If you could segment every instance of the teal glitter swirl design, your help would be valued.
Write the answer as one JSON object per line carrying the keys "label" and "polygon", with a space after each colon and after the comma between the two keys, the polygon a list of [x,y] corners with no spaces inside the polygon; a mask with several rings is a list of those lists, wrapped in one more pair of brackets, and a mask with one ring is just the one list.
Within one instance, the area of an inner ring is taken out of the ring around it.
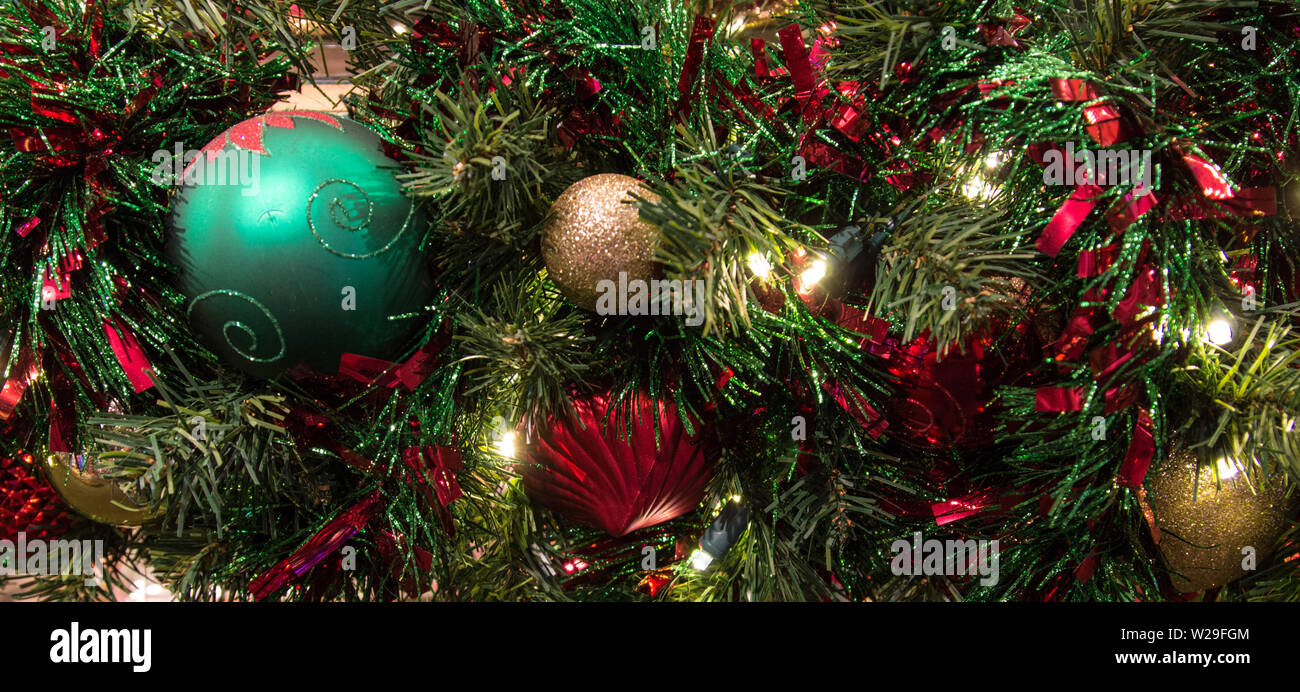
{"label": "teal glitter swirl design", "polygon": [[[306,213],[308,227],[319,243],[328,251],[337,256],[350,259],[369,259],[388,251],[407,231],[414,213],[415,204],[411,202],[407,215],[400,229],[383,247],[368,253],[350,253],[342,251],[330,246],[317,229],[312,217],[312,208],[322,189],[331,184],[337,183],[353,187],[369,200],[360,186],[353,182],[345,179],[332,178],[324,181],[318,185],[307,200]],[[339,225],[346,230],[359,230],[368,227],[373,214],[373,205],[369,207],[366,223],[354,228]],[[331,217],[337,223],[334,212],[334,205],[337,199],[331,201]]]}
{"label": "teal glitter swirl design", "polygon": [[285,356],[286,348],[286,341],[280,326],[269,309],[254,298],[240,292],[228,289],[218,289],[205,292],[197,296],[191,301],[187,311],[187,318],[191,318],[194,309],[202,300],[219,295],[224,295],[244,300],[250,303],[264,314],[274,330],[279,343],[279,350],[274,356],[267,358],[256,357],[235,345],[228,330],[235,329],[242,331],[252,342],[250,349],[256,351],[259,341],[254,330],[245,323],[237,320],[226,321],[222,326],[222,333],[228,346],[240,356],[257,363],[271,363]]}
{"label": "teal glitter swirl design", "polygon": [[364,229],[368,227],[373,219],[374,204],[364,190],[358,186],[354,186],[366,203],[365,214],[365,219],[355,224],[346,223],[347,219],[339,219],[339,210],[343,207],[339,197],[336,197],[330,201],[329,206],[330,220],[338,227],[350,231],[355,231]]}

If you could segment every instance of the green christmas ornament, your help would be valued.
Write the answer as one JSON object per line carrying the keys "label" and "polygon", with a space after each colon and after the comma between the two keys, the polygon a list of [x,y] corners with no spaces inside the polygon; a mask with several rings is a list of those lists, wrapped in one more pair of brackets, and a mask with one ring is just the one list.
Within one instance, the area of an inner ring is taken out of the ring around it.
{"label": "green christmas ornament", "polygon": [[427,225],[394,176],[398,165],[383,153],[379,137],[357,122],[325,113],[288,111],[262,115],[237,124],[204,147],[179,173],[181,188],[172,209],[169,254],[179,267],[179,285],[187,300],[186,310],[192,325],[226,361],[249,375],[269,378],[300,364],[325,375],[337,372],[342,353],[392,360],[402,355],[421,320],[418,314],[434,292],[429,267],[416,248]]}

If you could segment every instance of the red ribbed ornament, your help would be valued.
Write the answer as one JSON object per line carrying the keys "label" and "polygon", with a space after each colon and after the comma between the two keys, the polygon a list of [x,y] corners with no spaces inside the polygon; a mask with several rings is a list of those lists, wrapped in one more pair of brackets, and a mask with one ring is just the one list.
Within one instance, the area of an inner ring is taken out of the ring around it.
{"label": "red ribbed ornament", "polygon": [[35,465],[30,455],[19,452],[12,456],[0,456],[0,539],[15,541],[19,532],[25,532],[28,540],[58,538],[64,535],[73,523],[66,506]]}
{"label": "red ribbed ornament", "polygon": [[700,424],[694,425],[695,435],[688,434],[673,404],[638,394],[632,403],[633,414],[631,434],[618,424],[625,412],[620,409],[608,417],[611,397],[603,394],[574,402],[577,420],[553,420],[541,437],[525,447],[523,475],[525,490],[532,499],[569,520],[602,530],[616,537],[673,519],[698,507],[719,452],[715,436]]}

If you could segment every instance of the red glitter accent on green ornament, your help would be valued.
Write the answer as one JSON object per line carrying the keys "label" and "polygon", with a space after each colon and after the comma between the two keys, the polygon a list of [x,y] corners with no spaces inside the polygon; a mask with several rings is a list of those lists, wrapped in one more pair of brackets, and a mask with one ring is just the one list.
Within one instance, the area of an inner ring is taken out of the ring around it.
{"label": "red glitter accent on green ornament", "polygon": [[[201,153],[209,162],[214,160],[228,142],[238,148],[269,156],[263,144],[263,132],[265,125],[283,129],[294,129],[294,117],[308,118],[328,125],[343,132],[342,124],[337,119],[328,114],[309,111],[282,111],[248,119],[233,126],[216,137],[202,148]],[[199,160],[197,155],[185,168],[183,175],[187,176],[190,169]]]}

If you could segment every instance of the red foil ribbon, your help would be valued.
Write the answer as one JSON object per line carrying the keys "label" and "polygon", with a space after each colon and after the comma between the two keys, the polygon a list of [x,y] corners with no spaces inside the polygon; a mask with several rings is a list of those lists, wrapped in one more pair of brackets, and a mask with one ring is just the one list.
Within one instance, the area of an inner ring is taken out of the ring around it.
{"label": "red foil ribbon", "polygon": [[822,384],[822,389],[829,394],[836,403],[853,417],[865,430],[872,439],[878,439],[889,425],[887,420],[867,402],[861,394],[854,390],[843,387],[837,382],[827,381]]}
{"label": "red foil ribbon", "polygon": [[72,297],[72,272],[79,270],[84,266],[79,251],[73,250],[68,253],[59,264],[58,272],[52,274],[48,268],[43,269],[42,287],[41,296],[43,301],[57,301]]}
{"label": "red foil ribbon", "polygon": [[1120,388],[1116,388],[1108,389],[1105,393],[1105,405],[1103,411],[1105,414],[1109,414],[1126,409],[1136,404],[1138,400],[1137,390],[1135,386],[1131,384]]}
{"label": "red foil ribbon", "polygon": [[439,331],[421,348],[409,358],[400,364],[356,354],[341,353],[338,374],[365,384],[372,384],[389,388],[396,388],[399,384],[409,390],[413,390],[421,384],[437,366],[436,356],[442,352],[450,342],[449,323],[444,323]]}
{"label": "red foil ribbon", "polygon": [[993,495],[992,491],[981,491],[957,497],[944,502],[932,503],[930,508],[938,526],[943,526],[977,514],[987,508]]}
{"label": "red foil ribbon", "polygon": [[1235,216],[1245,217],[1277,215],[1277,195],[1274,187],[1246,188],[1235,190],[1232,196],[1226,199],[1216,199],[1217,204],[1205,204],[1205,197],[1191,196],[1183,196],[1172,200],[1162,219],[1175,221],[1197,219],[1214,219]]}
{"label": "red foil ribbon", "polygon": [[1103,103],[1086,106],[1081,110],[1086,122],[1085,129],[1092,138],[1102,146],[1108,147],[1133,138],[1137,133],[1135,129],[1122,115],[1115,105],[1108,103]]}
{"label": "red foil ribbon", "polygon": [[1083,355],[1088,340],[1095,329],[1094,321],[1098,319],[1099,304],[1105,300],[1105,290],[1094,288],[1086,291],[1081,302],[1067,324],[1061,335],[1052,345],[1052,349],[1056,351],[1055,361],[1075,361]]}
{"label": "red foil ribbon", "polygon": [[33,216],[32,218],[15,228],[15,232],[21,237],[26,238],[34,228],[38,226],[41,220],[39,216]]}
{"label": "red foil ribbon", "polygon": [[1154,268],[1148,268],[1137,276],[1133,281],[1124,297],[1112,312],[1112,316],[1119,322],[1127,326],[1131,326],[1147,306],[1160,306],[1163,302],[1161,288],[1162,284],[1159,276]]}
{"label": "red foil ribbon", "polygon": [[136,393],[144,391],[152,387],[154,383],[148,374],[152,367],[139,344],[129,329],[119,321],[115,323],[105,318],[103,327],[111,348],[120,366],[127,376]]}
{"label": "red foil ribbon", "polygon": [[1030,24],[1031,20],[1019,10],[1013,10],[1013,14],[1010,20],[997,19],[993,21],[984,23],[977,23],[976,27],[981,33],[987,45],[1019,48],[1020,44],[1015,40],[1015,36]]}
{"label": "red foil ribbon", "polygon": [[797,94],[796,98],[805,101],[810,100],[813,96],[817,86],[817,82],[809,53],[803,40],[801,28],[795,24],[789,24],[777,32],[780,40],[786,65]]}
{"label": "red foil ribbon", "polygon": [[51,452],[62,452],[67,453],[75,451],[73,445],[76,432],[76,414],[73,388],[64,371],[58,368],[45,368],[50,373],[51,395],[51,407],[48,424],[48,447]]}
{"label": "red foil ribbon", "polygon": [[1112,244],[1089,250],[1080,251],[1076,274],[1080,278],[1088,278],[1100,275],[1113,264],[1119,253],[1120,246],[1117,242]]}
{"label": "red foil ribbon", "polygon": [[663,570],[660,572],[652,572],[641,579],[636,588],[637,591],[642,592],[653,598],[665,587],[671,582],[671,578],[668,574],[668,570]]}
{"label": "red foil ribbon", "polygon": [[849,305],[845,305],[839,301],[831,301],[839,306],[839,313],[833,317],[833,321],[840,326],[864,336],[858,347],[867,349],[872,353],[886,358],[893,352],[893,348],[887,343],[889,324],[887,320],[869,315],[862,309]]}
{"label": "red foil ribbon", "polygon": [[274,593],[311,569],[344,544],[375,517],[383,507],[381,490],[376,489],[368,495],[325,526],[295,552],[252,581],[250,587],[253,598],[259,601]]}
{"label": "red foil ribbon", "polygon": [[1135,352],[1128,349],[1125,344],[1112,341],[1101,345],[1090,352],[1089,356],[1094,380],[1099,381],[1103,380],[1113,373],[1121,366],[1135,357]]}
{"label": "red foil ribbon", "polygon": [[[1106,147],[1128,140],[1140,133],[1123,115],[1115,104],[1104,101],[1083,106],[1082,113],[1086,123],[1085,130],[1100,145]],[[1094,85],[1082,79],[1072,78],[1068,79],[1052,78],[1049,82],[1054,97],[1062,101],[1071,102],[1084,102],[1097,101],[1103,97]]]}
{"label": "red foil ribbon", "polygon": [[1161,536],[1160,530],[1155,520],[1154,513],[1147,499],[1144,480],[1154,455],[1155,448],[1153,422],[1148,412],[1144,409],[1140,409],[1128,450],[1116,477],[1117,484],[1132,490],[1137,494],[1138,501],[1155,543],[1159,544]]}
{"label": "red foil ribbon", "polygon": [[[38,371],[33,355],[29,347],[22,346],[6,381],[0,389],[0,421],[9,419],[29,384]],[[9,363],[0,363],[1,368]]]}
{"label": "red foil ribbon", "polygon": [[386,529],[376,532],[376,546],[382,559],[391,566],[390,574],[395,579],[400,579],[402,587],[410,597],[414,597],[433,584],[422,583],[412,576],[404,576],[408,557],[413,560],[419,572],[427,575],[432,568],[434,554],[418,546],[412,546],[404,535]]}
{"label": "red foil ribbon", "polygon": [[1088,555],[1073,572],[1074,577],[1081,583],[1086,583],[1094,573],[1100,562],[1100,554],[1095,547],[1093,551]]}
{"label": "red foil ribbon", "polygon": [[[883,357],[891,351],[886,342],[888,321],[867,315],[863,309],[848,305],[836,299],[829,299],[819,288],[807,293],[799,293],[800,298],[812,313],[829,320],[841,327],[864,336],[858,346]],[[889,423],[859,392],[842,386],[836,381],[826,380],[821,387],[841,408],[852,416],[866,431],[872,439],[878,439],[888,427]]]}
{"label": "red foil ribbon", "polygon": [[[439,505],[444,508],[463,495],[455,474],[462,468],[462,459],[458,450],[453,447],[439,445],[437,446],[409,447],[403,450],[403,460],[415,478],[430,479]],[[427,483],[419,483],[430,505],[434,505]]]}
{"label": "red foil ribbon", "polygon": [[[1043,254],[1055,257],[1092,210],[1102,189],[1088,181],[1077,186],[1049,223],[1036,245]],[[1140,135],[1141,131],[1123,116],[1116,104],[1102,102],[1084,106],[1082,112],[1089,136],[1101,146],[1108,147]],[[1054,97],[1067,102],[1091,102],[1102,98],[1096,86],[1082,79],[1051,78],[1049,82]],[[1130,195],[1132,202],[1127,212],[1121,212],[1120,218],[1113,220],[1112,228],[1122,229],[1156,203],[1152,194],[1137,197]],[[1029,153],[1041,164],[1044,151],[1042,145],[1034,145]],[[1074,166],[1074,162],[1066,158],[1064,166]]]}
{"label": "red foil ribbon", "polygon": [[1045,228],[1035,246],[1042,252],[1050,256],[1055,257],[1098,202],[1096,198],[1103,192],[1100,187],[1090,184],[1084,184],[1076,187],[1067,200],[1061,206]]}
{"label": "red foil ribbon", "polygon": [[435,23],[430,17],[424,16],[412,27],[411,46],[414,51],[422,55],[428,54],[432,47],[436,46],[448,52],[457,54],[461,66],[473,66],[481,62],[480,56],[495,44],[495,34],[490,29],[476,24],[466,23],[458,29],[445,22]]}
{"label": "red foil ribbon", "polygon": [[1219,167],[1193,154],[1181,151],[1175,148],[1190,171],[1193,177],[1201,187],[1202,194],[1205,198],[1215,200],[1226,200],[1234,196],[1231,184],[1223,174]]}
{"label": "red foil ribbon", "polygon": [[397,363],[352,353],[342,353],[339,361],[338,374],[365,384],[374,384],[389,388],[396,388],[399,384],[404,385],[413,390],[413,386],[404,381],[397,371],[399,367]]}
{"label": "red foil ribbon", "polygon": [[675,111],[680,119],[685,120],[691,109],[695,82],[698,78],[703,59],[704,51],[714,36],[715,21],[705,13],[696,16],[691,32],[682,71],[678,83],[679,99]]}
{"label": "red foil ribbon", "polygon": [[976,26],[988,46],[998,46],[1014,48],[1022,47],[1014,37],[1031,22],[1028,18],[1016,11],[1012,20],[1005,27],[1002,21],[986,23],[978,23]]}
{"label": "red foil ribbon", "polygon": [[1130,203],[1109,216],[1111,232],[1117,235],[1121,233],[1138,218],[1143,215],[1157,204],[1157,199],[1155,193],[1150,191],[1146,194],[1139,195],[1132,191],[1123,198]]}
{"label": "red foil ribbon", "polygon": [[[819,44],[815,44],[811,54],[805,45],[800,26],[791,24],[778,31],[786,66],[796,92],[795,101],[800,107],[803,120],[810,127],[800,140],[799,153],[811,163],[859,180],[865,180],[873,173],[859,157],[850,156],[815,136],[815,131],[827,123],[852,140],[858,140],[868,125],[853,107],[845,105],[834,110],[826,108],[822,102],[832,91],[822,84],[817,67],[824,55]],[[857,96],[858,86],[851,82],[840,85],[839,90],[851,96]],[[903,190],[911,185],[903,176],[889,182]]]}
{"label": "red foil ribbon", "polygon": [[1068,387],[1044,386],[1036,389],[1035,410],[1039,412],[1067,412],[1082,410],[1083,387]]}
{"label": "red foil ribbon", "polygon": [[22,153],[36,154],[49,151],[49,155],[41,157],[42,162],[61,167],[77,165],[82,160],[71,152],[77,152],[85,134],[78,128],[50,126],[38,129],[29,127],[10,127],[9,133],[16,150]]}
{"label": "red foil ribbon", "polygon": [[47,269],[43,271],[41,297],[43,301],[57,301],[72,297],[71,278],[69,274],[62,272],[52,275]]}
{"label": "red foil ribbon", "polygon": [[[384,506],[381,487],[326,526],[290,557],[259,577],[250,585],[259,600],[289,583],[318,564],[376,517]],[[403,466],[398,467],[401,479],[421,493],[428,505],[437,511],[447,531],[453,533],[452,517],[445,507],[463,495],[455,474],[463,467],[459,451],[451,446],[407,447],[402,454]],[[284,425],[294,438],[308,445],[324,447],[337,453],[346,464],[364,473],[374,473],[376,467],[372,461],[349,449],[337,439],[337,432],[327,416],[297,405],[287,414]],[[375,534],[380,555],[391,564],[395,579],[401,574],[403,556],[411,553],[422,570],[428,570],[432,555],[418,546],[411,547],[404,537],[387,529],[381,529]],[[417,587],[409,578],[403,585],[410,591]]]}
{"label": "red foil ribbon", "polygon": [[1116,478],[1119,485],[1136,490],[1140,489],[1153,458],[1155,446],[1154,440],[1153,422],[1147,410],[1143,409],[1139,413],[1131,441]]}

